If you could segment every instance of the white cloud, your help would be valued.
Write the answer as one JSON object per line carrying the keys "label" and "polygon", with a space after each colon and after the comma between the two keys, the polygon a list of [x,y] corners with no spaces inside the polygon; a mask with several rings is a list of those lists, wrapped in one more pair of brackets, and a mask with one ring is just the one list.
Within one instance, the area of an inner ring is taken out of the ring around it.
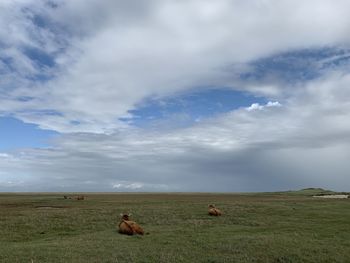
{"label": "white cloud", "polygon": [[118,183],[112,186],[113,188],[122,189],[130,189],[134,190],[138,189],[143,188],[144,184],[140,183],[132,183],[128,184]]}
{"label": "white cloud", "polygon": [[[50,8],[47,2],[26,1],[8,2],[2,3],[1,25],[0,32],[1,39],[6,39],[6,47],[0,55],[14,57],[13,66],[15,70],[6,72],[6,86],[13,87],[1,101],[0,113],[6,114],[10,113],[27,122],[37,123],[42,127],[64,132],[110,132],[124,125],[118,118],[127,116],[129,110],[133,109],[137,103],[150,96],[162,96],[199,86],[222,85],[240,88],[236,82],[232,83],[232,73],[224,69],[228,66],[242,64],[260,57],[294,49],[320,47],[338,45],[348,45],[349,39],[347,32],[350,24],[350,19],[346,12],[350,7],[350,2],[340,0],[336,3],[331,0],[299,2],[289,0],[279,1],[206,1],[133,1],[126,3],[119,1],[79,1],[57,1],[57,8]],[[27,78],[40,72],[38,65],[23,54],[21,47],[36,47],[55,59],[57,63],[53,69],[48,69],[47,75],[54,77],[50,82],[40,84]],[[275,98],[282,95],[277,87],[256,85],[245,89],[251,92]],[[40,27],[33,22],[33,17],[40,15],[48,24]],[[14,99],[23,96],[32,96],[34,99],[25,103]],[[57,111],[60,115],[53,116],[36,112],[45,110]]]}
{"label": "white cloud", "polygon": [[266,107],[281,107],[282,105],[277,101],[274,102],[270,101],[266,104]]}
{"label": "white cloud", "polygon": [[269,102],[265,104],[267,105],[261,105],[258,103],[254,103],[250,106],[246,108],[248,111],[261,110],[262,110],[267,107],[281,107],[282,105],[277,101],[273,102],[269,101]]}
{"label": "white cloud", "polygon": [[255,110],[259,110],[263,109],[264,106],[263,106],[258,103],[254,103],[249,107],[246,109],[249,111]]}
{"label": "white cloud", "polygon": [[168,190],[168,186],[164,184],[150,184],[138,182],[133,182],[121,181],[123,182],[114,183],[112,186],[113,189],[116,189],[122,191],[133,191],[137,190],[160,191],[164,191]]}

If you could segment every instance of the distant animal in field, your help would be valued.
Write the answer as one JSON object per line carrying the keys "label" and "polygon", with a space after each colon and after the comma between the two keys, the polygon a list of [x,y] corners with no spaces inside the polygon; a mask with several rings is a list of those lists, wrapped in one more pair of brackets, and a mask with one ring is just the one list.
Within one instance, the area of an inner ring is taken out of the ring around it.
{"label": "distant animal in field", "polygon": [[208,214],[212,216],[221,216],[222,214],[222,213],[219,209],[214,206],[216,205],[211,204],[209,205],[208,206]]}
{"label": "distant animal in field", "polygon": [[82,195],[78,196],[76,196],[76,200],[83,200],[86,198]]}
{"label": "distant animal in field", "polygon": [[129,235],[139,234],[140,235],[144,235],[144,230],[135,222],[130,220],[130,218],[131,214],[127,214],[123,213],[125,214],[120,214],[121,218],[121,222],[119,224],[119,233]]}
{"label": "distant animal in field", "polygon": [[65,194],[64,199],[68,199],[68,195],[67,197]]}

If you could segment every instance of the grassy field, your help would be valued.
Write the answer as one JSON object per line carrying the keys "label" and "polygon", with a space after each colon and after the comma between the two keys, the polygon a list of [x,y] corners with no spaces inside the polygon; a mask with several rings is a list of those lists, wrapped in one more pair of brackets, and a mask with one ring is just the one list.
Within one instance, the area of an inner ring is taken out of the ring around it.
{"label": "grassy field", "polygon": [[[350,262],[350,199],[336,200],[313,198],[313,194],[317,193],[317,189],[295,192],[246,194],[84,194],[88,198],[83,201],[62,199],[64,194],[0,194],[0,262],[173,262],[344,262]],[[149,234],[142,236],[125,236],[118,233],[119,214],[124,211],[133,213],[132,219],[139,223]],[[221,217],[214,218],[207,215],[207,207],[208,203],[215,203],[225,214]]]}

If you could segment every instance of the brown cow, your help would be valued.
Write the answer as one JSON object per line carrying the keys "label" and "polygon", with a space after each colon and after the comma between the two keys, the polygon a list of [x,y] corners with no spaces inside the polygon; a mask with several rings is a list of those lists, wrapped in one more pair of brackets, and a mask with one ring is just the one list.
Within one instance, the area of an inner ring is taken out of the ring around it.
{"label": "brown cow", "polygon": [[76,200],[84,200],[86,198],[82,195],[80,196],[76,196]]}
{"label": "brown cow", "polygon": [[119,224],[119,233],[129,235],[138,234],[142,235],[144,234],[144,230],[135,222],[130,220],[129,217],[132,215],[130,214],[120,214],[122,218],[121,222]]}
{"label": "brown cow", "polygon": [[222,213],[219,209],[214,206],[216,205],[211,204],[209,205],[208,206],[208,214],[212,216],[221,216],[222,214]]}

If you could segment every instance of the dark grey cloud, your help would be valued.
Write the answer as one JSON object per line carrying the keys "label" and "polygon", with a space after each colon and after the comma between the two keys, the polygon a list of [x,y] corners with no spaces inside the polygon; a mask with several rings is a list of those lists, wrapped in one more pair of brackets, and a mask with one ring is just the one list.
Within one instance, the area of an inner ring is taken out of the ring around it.
{"label": "dark grey cloud", "polygon": [[3,173],[0,189],[47,189],[48,184],[51,190],[70,189],[105,191],[262,191],[285,190],[306,187],[316,186],[345,191],[350,187],[347,158],[350,148],[349,104],[350,95],[345,88],[350,82],[350,75],[331,74],[307,83],[302,92],[291,98],[282,105],[274,103],[239,109],[198,123],[192,127],[173,130],[155,130],[129,129],[112,134],[68,134],[57,138],[52,149],[32,149],[6,156],[0,161]]}

